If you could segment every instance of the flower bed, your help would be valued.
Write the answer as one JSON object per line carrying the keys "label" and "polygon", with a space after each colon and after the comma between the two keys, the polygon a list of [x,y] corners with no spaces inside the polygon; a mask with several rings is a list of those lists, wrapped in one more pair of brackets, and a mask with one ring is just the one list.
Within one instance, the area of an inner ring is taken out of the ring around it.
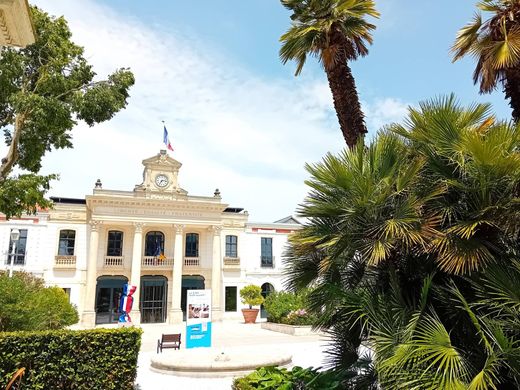
{"label": "flower bed", "polygon": [[314,334],[318,333],[312,330],[312,327],[309,325],[291,325],[279,323],[266,322],[261,323],[261,328],[286,334],[297,336],[304,336]]}

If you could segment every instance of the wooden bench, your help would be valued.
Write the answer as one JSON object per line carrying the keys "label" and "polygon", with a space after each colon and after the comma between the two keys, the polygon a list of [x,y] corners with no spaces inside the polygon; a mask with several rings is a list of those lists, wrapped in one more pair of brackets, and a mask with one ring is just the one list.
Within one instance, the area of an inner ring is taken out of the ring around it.
{"label": "wooden bench", "polygon": [[167,348],[180,349],[181,341],[181,333],[177,334],[162,334],[162,339],[158,340],[157,347],[157,353],[162,352],[162,350]]}

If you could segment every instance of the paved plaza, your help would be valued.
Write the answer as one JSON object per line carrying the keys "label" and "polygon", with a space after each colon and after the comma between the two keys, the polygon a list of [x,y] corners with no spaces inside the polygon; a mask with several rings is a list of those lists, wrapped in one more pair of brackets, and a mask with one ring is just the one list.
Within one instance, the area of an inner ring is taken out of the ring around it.
{"label": "paved plaza", "polygon": [[[227,349],[240,350],[245,358],[258,352],[273,351],[273,353],[289,353],[293,355],[292,365],[298,365],[304,367],[312,366],[318,367],[323,365],[324,356],[323,352],[328,340],[323,336],[318,335],[298,336],[293,336],[262,329],[260,324],[246,324],[230,320],[221,322],[213,323],[212,348],[203,351],[216,356]],[[152,324],[141,326],[144,331],[139,361],[137,380],[137,389],[146,390],[188,389],[195,390],[212,389],[210,390],[231,389],[232,377],[199,378],[195,377],[182,377],[155,372],[150,369],[150,358],[156,354],[157,341],[163,333],[182,333],[182,348],[185,348],[185,327],[181,324],[175,325]],[[174,354],[179,351],[168,349],[162,354]]]}

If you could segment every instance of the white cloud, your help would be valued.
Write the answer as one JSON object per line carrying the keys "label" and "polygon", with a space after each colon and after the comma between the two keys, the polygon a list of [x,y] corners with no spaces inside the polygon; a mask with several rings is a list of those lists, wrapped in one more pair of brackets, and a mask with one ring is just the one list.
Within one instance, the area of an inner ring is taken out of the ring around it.
{"label": "white cloud", "polygon": [[398,99],[392,98],[385,98],[383,99],[377,99],[371,103],[364,102],[362,105],[366,118],[367,125],[369,132],[373,135],[385,125],[396,122],[400,122],[407,115],[409,104],[405,103]]}
{"label": "white cloud", "polygon": [[[145,26],[139,20],[122,16],[111,9],[93,1],[37,0],[36,4],[51,14],[65,16],[73,32],[73,41],[85,47],[87,57],[101,77],[119,67],[129,66],[137,78],[127,109],[118,114],[112,121],[89,128],[82,123],[74,131],[74,149],[54,151],[44,159],[44,172],[60,172],[61,180],[53,185],[52,195],[80,197],[90,193],[96,179],[101,178],[105,188],[131,190],[141,179],[142,169],[141,160],[155,154],[163,147],[161,119],[166,121],[175,150],[172,156],[184,164],[179,177],[181,185],[193,195],[211,195],[216,187],[221,190],[224,202],[250,210],[252,220],[272,221],[292,213],[306,194],[304,163],[317,161],[328,151],[337,152],[344,144],[333,109],[331,95],[326,82],[302,78],[286,80],[265,80],[243,69],[191,36],[187,37],[180,32]],[[404,104],[394,99],[383,99],[366,105],[369,128],[373,128],[402,116]]]}

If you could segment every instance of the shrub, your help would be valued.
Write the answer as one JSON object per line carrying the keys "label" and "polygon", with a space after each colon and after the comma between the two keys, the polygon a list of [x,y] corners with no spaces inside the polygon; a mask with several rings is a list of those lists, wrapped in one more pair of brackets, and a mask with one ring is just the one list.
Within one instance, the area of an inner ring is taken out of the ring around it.
{"label": "shrub", "polygon": [[267,319],[271,322],[288,324],[289,325],[312,325],[315,317],[306,311],[307,303],[307,292],[304,292],[296,294],[291,292],[281,291],[272,293],[267,297],[264,303],[264,307],[268,315]]}
{"label": "shrub", "polygon": [[260,305],[265,301],[261,294],[261,287],[253,285],[249,285],[244,287],[240,291],[240,295],[242,299],[242,303],[249,305],[250,310],[253,306]]}
{"label": "shrub", "polygon": [[69,330],[58,330],[35,332],[24,332],[0,333],[0,388],[4,388],[12,374],[20,367],[26,367],[26,374],[23,379],[23,388],[43,390],[50,389],[84,390],[91,389],[131,389],[135,381],[138,355],[140,347],[142,330],[136,328],[123,328],[119,329],[104,329],[73,331]]}
{"label": "shrub", "polygon": [[275,322],[281,322],[284,317],[285,317],[292,311],[300,309],[303,305],[302,299],[297,295],[293,293],[284,291],[274,292],[268,295],[264,303],[264,307],[267,312],[268,316],[268,321]]}
{"label": "shrub", "polygon": [[39,330],[59,329],[78,322],[79,318],[74,306],[70,304],[67,294],[60,287],[45,287],[43,279],[24,272],[16,272],[11,279],[6,272],[0,272],[0,331]]}
{"label": "shrub", "polygon": [[321,390],[333,390],[342,388],[341,384],[341,380],[338,373],[331,371],[320,372],[316,369],[310,368],[303,368],[296,366],[290,371],[284,368],[280,368],[269,366],[265,367],[261,367],[247,376],[234,379],[232,387],[233,390],[269,389],[288,390],[296,389]]}

